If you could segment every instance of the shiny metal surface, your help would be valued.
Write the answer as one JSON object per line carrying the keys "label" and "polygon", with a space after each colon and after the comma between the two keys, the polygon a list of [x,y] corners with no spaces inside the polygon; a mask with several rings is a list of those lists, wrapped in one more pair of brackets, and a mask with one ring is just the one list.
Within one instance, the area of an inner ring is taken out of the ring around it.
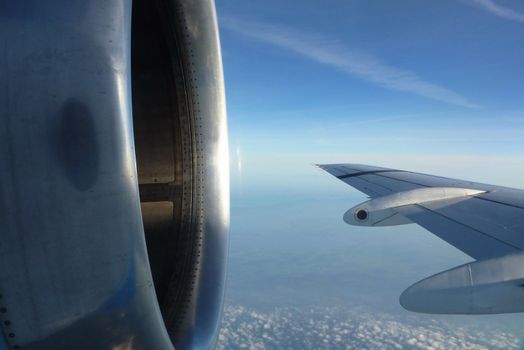
{"label": "shiny metal surface", "polygon": [[[206,0],[197,1],[185,0],[178,4],[179,13],[182,17],[181,24],[186,47],[185,53],[187,61],[186,76],[189,82],[194,120],[193,131],[195,152],[192,156],[193,162],[193,225],[190,230],[198,233],[197,249],[195,255],[197,264],[194,270],[194,275],[186,309],[188,310],[181,325],[181,332],[184,336],[175,342],[175,346],[185,348],[206,349],[214,346],[218,333],[224,295],[229,223],[229,166],[226,115],[222,64],[214,1]],[[179,317],[175,312],[174,317]]]}
{"label": "shiny metal surface", "polygon": [[404,308],[417,312],[439,314],[491,314],[524,312],[524,289],[522,285],[524,281],[524,275],[521,268],[524,263],[524,253],[516,253],[497,258],[469,263],[432,276],[416,283],[404,291],[400,298],[400,302]]}
{"label": "shiny metal surface", "polygon": [[[173,191],[176,200],[162,200],[160,207],[147,208],[156,201],[145,200],[142,209],[146,222],[163,223],[154,217],[168,216],[168,224],[184,234],[169,244],[181,258],[169,260],[173,273],[161,278],[169,282],[158,305],[144,237],[138,182],[147,184],[148,162],[137,177],[131,106],[131,1],[77,0],[44,2],[35,0],[0,1],[0,179],[0,315],[3,333],[11,349],[172,349],[170,337],[178,348],[208,348],[214,346],[222,308],[227,250],[228,209],[227,135],[222,70],[213,1],[154,1],[171,18],[163,30],[173,34],[170,61],[182,74],[183,79],[175,79],[177,96],[186,96],[185,105],[179,100],[170,100],[186,111],[171,119],[185,121],[187,127],[173,130],[181,135],[186,150],[173,152],[183,157],[165,165],[175,171],[165,182],[181,180],[179,191]],[[146,90],[133,90],[134,97],[147,96]],[[155,192],[145,190],[143,198],[153,199]]]}
{"label": "shiny metal surface", "polygon": [[[447,201],[454,200],[455,202],[468,199],[473,196],[486,193],[486,191],[454,187],[425,187],[411,190],[397,192],[377,198],[366,201],[355,206],[350,209],[344,214],[343,218],[345,222],[351,225],[362,226],[387,226],[408,224],[413,222],[398,212],[398,208],[410,205],[415,205],[424,204],[437,201]],[[359,212],[367,214],[362,219],[357,216]]]}
{"label": "shiny metal surface", "polygon": [[132,40],[134,125],[142,210],[150,259],[158,297],[167,328],[177,348],[208,348],[214,345],[220,321],[225,277],[229,208],[227,131],[222,66],[214,5],[213,1],[134,1]]}

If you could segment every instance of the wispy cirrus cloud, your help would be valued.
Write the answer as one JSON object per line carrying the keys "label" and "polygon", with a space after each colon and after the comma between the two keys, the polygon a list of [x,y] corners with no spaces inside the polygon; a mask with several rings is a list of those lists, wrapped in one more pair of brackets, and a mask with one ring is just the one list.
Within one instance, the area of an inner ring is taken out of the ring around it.
{"label": "wispy cirrus cloud", "polygon": [[358,50],[349,48],[334,40],[311,34],[298,32],[287,27],[226,17],[221,19],[221,26],[246,37],[291,51],[311,60],[334,68],[346,74],[375,84],[387,89],[411,93],[431,99],[467,108],[479,108],[480,106],[457,93],[440,85],[424,80],[415,73],[411,71],[390,66],[374,55]]}
{"label": "wispy cirrus cloud", "polygon": [[502,6],[498,4],[492,0],[467,0],[467,2],[478,7],[483,9],[492,14],[506,19],[522,23],[524,24],[524,13],[519,12],[514,10],[507,7]]}

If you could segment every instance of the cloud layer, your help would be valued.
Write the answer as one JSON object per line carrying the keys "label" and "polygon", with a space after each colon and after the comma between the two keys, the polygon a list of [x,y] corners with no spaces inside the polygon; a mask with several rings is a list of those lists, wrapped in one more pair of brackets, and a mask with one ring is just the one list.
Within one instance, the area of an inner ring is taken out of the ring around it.
{"label": "cloud layer", "polygon": [[467,108],[478,108],[479,106],[466,98],[446,88],[434,83],[426,81],[413,72],[388,65],[377,57],[363,51],[350,49],[335,41],[315,35],[300,33],[286,27],[256,22],[246,21],[230,18],[223,18],[221,24],[224,27],[246,37],[291,51],[311,60],[334,68],[350,76],[359,78],[391,90],[407,92],[435,100]]}
{"label": "cloud layer", "polygon": [[468,2],[487,11],[488,12],[499,17],[514,21],[524,24],[524,14],[511,9],[500,5],[491,0],[469,0]]}
{"label": "cloud layer", "polygon": [[420,319],[405,319],[391,314],[372,312],[359,308],[277,308],[269,313],[258,312],[241,306],[226,307],[217,349],[221,350],[230,349],[368,349],[421,349],[432,350],[465,349],[475,350],[518,349],[520,341],[513,333],[497,329],[496,325],[484,327],[471,322],[458,325],[429,318],[424,321]]}

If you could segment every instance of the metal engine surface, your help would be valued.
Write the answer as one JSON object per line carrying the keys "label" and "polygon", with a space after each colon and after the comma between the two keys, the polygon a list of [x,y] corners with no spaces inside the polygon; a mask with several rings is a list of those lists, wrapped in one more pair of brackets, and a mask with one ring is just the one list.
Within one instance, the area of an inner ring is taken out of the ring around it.
{"label": "metal engine surface", "polygon": [[214,346],[220,321],[225,279],[229,218],[229,195],[227,129],[221,57],[214,2],[210,0],[114,0],[59,0],[50,2],[23,0],[0,2],[0,193],[0,320],[6,346],[12,349],[142,349],[209,348]]}

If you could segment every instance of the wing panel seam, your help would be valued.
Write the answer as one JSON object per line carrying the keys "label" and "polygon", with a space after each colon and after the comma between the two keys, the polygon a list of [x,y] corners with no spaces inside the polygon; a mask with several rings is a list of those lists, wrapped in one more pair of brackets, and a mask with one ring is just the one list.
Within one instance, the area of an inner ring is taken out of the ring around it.
{"label": "wing panel seam", "polygon": [[524,210],[524,207],[503,202],[498,201],[496,200],[480,197],[471,197],[473,198],[486,201],[503,205],[511,207],[518,209]]}
{"label": "wing panel seam", "polygon": [[493,236],[487,233],[480,231],[477,229],[471,226],[456,220],[443,214],[436,211],[430,209],[424,206],[419,204],[415,204],[415,206],[416,206],[441,217],[459,225],[465,227],[481,234],[499,242],[503,244],[519,251],[523,249],[520,248],[510,243]]}
{"label": "wing panel seam", "polygon": [[[361,180],[366,182],[370,184],[378,187],[382,187],[382,188],[391,192],[394,192],[393,189],[390,188],[382,184],[372,182],[367,179],[362,177],[361,179],[359,176],[358,180]],[[380,196],[382,196],[382,194],[376,192],[376,191],[372,191],[378,194]]]}
{"label": "wing panel seam", "polygon": [[401,170],[386,169],[388,170],[379,170],[363,171],[355,173],[347,174],[336,176],[337,178],[342,179],[353,177],[356,177],[364,175],[381,173],[388,172],[405,172]]}
{"label": "wing panel seam", "polygon": [[[411,181],[402,179],[399,179],[392,177],[389,176],[378,174],[375,175],[378,176],[398,181],[420,186],[429,188],[435,186],[426,185]],[[399,172],[409,173],[411,172],[401,171]],[[411,174],[415,174],[417,173],[413,173]]]}

